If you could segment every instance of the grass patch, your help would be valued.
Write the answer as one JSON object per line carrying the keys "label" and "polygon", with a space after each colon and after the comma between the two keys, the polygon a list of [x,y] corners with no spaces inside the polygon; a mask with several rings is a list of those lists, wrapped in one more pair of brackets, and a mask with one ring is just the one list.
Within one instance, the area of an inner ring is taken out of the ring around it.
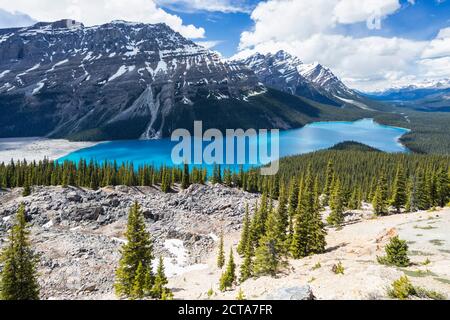
{"label": "grass patch", "polygon": [[414,228],[415,229],[426,230],[430,230],[435,229],[437,228],[430,225],[424,226],[415,225]]}
{"label": "grass patch", "polygon": [[430,240],[429,242],[436,246],[443,246],[445,242],[445,241],[437,239],[432,239],[434,240]]}
{"label": "grass patch", "polygon": [[435,279],[434,277],[435,280],[440,282],[446,284],[450,285],[450,280],[448,279],[436,277]]}
{"label": "grass patch", "polygon": [[311,283],[315,281],[316,279],[317,278],[313,277],[309,279],[308,283]]}
{"label": "grass patch", "polygon": [[416,296],[423,299],[440,300],[446,300],[446,296],[443,294],[433,290],[429,290],[419,287],[414,289],[416,289]]}
{"label": "grass patch", "polygon": [[210,288],[207,293],[208,298],[211,299],[215,294],[214,290],[211,288]]}
{"label": "grass patch", "polygon": [[439,249],[439,251],[445,253],[450,254],[450,250],[444,249]]}
{"label": "grass patch", "polygon": [[428,257],[423,263],[422,261],[422,265],[424,265],[425,266],[430,264],[431,262]]}
{"label": "grass patch", "polygon": [[341,262],[337,262],[339,263],[333,265],[332,270],[332,272],[338,275],[338,274],[342,274],[343,276],[345,269]]}
{"label": "grass patch", "polygon": [[429,270],[415,270],[399,269],[403,272],[408,276],[413,277],[420,278],[430,276],[436,276],[436,274],[435,274]]}
{"label": "grass patch", "polygon": [[417,250],[411,250],[410,252],[409,250],[409,255],[414,256],[429,256],[430,254],[426,252]]}
{"label": "grass patch", "polygon": [[312,268],[312,270],[316,270],[321,268],[322,267],[320,262],[316,263]]}

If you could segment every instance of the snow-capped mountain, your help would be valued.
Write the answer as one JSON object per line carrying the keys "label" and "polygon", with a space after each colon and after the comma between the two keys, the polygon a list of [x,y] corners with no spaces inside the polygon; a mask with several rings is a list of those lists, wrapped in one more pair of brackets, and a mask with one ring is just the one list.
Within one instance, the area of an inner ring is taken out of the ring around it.
{"label": "snow-capped mountain", "polygon": [[246,65],[255,72],[262,83],[269,87],[273,87],[295,95],[302,96],[319,102],[337,105],[350,104],[365,109],[371,109],[365,103],[364,99],[356,92],[350,89],[329,69],[318,63],[308,64],[304,63],[298,58],[284,51],[280,51],[275,54],[263,54],[257,53],[243,60],[238,61]]}
{"label": "snow-capped mountain", "polygon": [[180,115],[200,99],[210,99],[219,100],[228,98],[244,101],[247,97],[267,92],[252,71],[235,63],[222,61],[218,55],[184,38],[164,24],[143,24],[118,21],[99,26],[89,27],[72,20],[63,20],[52,23],[38,23],[32,27],[0,30],[0,105],[2,109],[0,120],[0,136],[43,135],[62,137],[75,136],[88,139],[117,138],[157,138],[168,135],[177,125]]}
{"label": "snow-capped mountain", "polygon": [[399,106],[411,108],[422,111],[439,111],[450,112],[450,79],[442,79],[440,80],[428,80],[403,86],[396,86],[386,90],[365,94],[371,99],[393,103]]}

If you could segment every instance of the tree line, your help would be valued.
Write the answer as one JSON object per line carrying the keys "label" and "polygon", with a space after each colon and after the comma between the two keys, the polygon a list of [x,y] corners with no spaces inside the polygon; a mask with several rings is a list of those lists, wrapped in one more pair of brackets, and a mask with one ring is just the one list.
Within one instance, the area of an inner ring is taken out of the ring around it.
{"label": "tree line", "polygon": [[96,189],[100,187],[120,185],[133,186],[158,186],[164,192],[172,192],[176,184],[186,190],[191,184],[219,183],[254,193],[266,193],[273,199],[278,199],[282,187],[286,190],[300,187],[308,171],[317,184],[325,206],[329,205],[338,213],[346,208],[351,209],[358,209],[362,202],[373,203],[376,214],[386,213],[393,208],[399,213],[403,209],[407,211],[426,210],[433,207],[446,205],[449,199],[450,163],[450,156],[405,154],[391,154],[375,152],[328,150],[299,156],[289,157],[281,160],[279,173],[274,176],[261,176],[258,169],[244,170],[242,166],[236,171],[216,165],[210,173],[204,168],[191,168],[187,165],[176,167],[145,165],[136,167],[132,164],[103,163],[81,160],[77,163],[67,161],[63,163],[45,160],[38,162],[12,162],[8,164],[0,164],[0,187],[6,188],[23,187],[25,196],[31,192],[30,186],[47,186],[68,185]]}

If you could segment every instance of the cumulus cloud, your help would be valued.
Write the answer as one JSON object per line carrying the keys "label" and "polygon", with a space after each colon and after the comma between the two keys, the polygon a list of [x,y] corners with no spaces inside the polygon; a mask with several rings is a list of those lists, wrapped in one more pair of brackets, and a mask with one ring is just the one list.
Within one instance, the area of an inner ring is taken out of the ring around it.
{"label": "cumulus cloud", "polygon": [[346,0],[344,1],[338,1],[335,5],[333,11],[333,15],[336,22],[344,24],[348,24],[367,21],[369,19],[381,19],[395,12],[401,8],[401,6],[398,0]]}
{"label": "cumulus cloud", "polygon": [[400,7],[399,0],[304,0],[300,1],[292,0],[270,0],[266,2],[261,2],[254,10],[250,16],[255,23],[254,29],[243,33],[241,37],[241,49],[264,42],[274,40],[298,40],[305,39],[318,33],[331,32],[338,23],[343,24],[347,24],[366,21],[374,18],[381,19],[388,15],[397,11]]}
{"label": "cumulus cloud", "polygon": [[0,8],[10,12],[19,11],[31,15],[35,20],[44,21],[52,21],[67,18],[71,18],[82,22],[86,25],[95,25],[109,22],[112,20],[124,20],[151,23],[165,23],[176,31],[189,38],[203,38],[205,34],[205,29],[191,25],[185,25],[180,17],[169,13],[158,7],[154,0],[129,0],[125,1],[121,0],[60,0],[56,1],[52,0],[0,0]]}
{"label": "cumulus cloud", "polygon": [[384,88],[407,81],[418,80],[422,77],[435,78],[450,74],[449,68],[439,67],[443,63],[448,63],[446,56],[450,56],[450,28],[442,30],[433,41],[417,41],[394,37],[355,37],[339,34],[336,27],[340,24],[349,24],[380,19],[397,12],[401,6],[398,0],[270,0],[259,4],[250,16],[254,21],[254,29],[242,33],[239,47],[240,51],[235,58],[243,58],[255,52],[268,53],[283,49],[299,57],[306,63],[319,62],[329,67],[350,86],[361,90],[370,91]]}
{"label": "cumulus cloud", "polygon": [[175,11],[190,12],[200,11],[217,12],[229,13],[246,12],[250,12],[251,10],[250,6],[246,2],[245,0],[156,0],[157,3],[161,5],[171,9]]}
{"label": "cumulus cloud", "polygon": [[445,56],[450,56],[450,27],[440,30],[440,31],[435,39],[431,41],[429,47],[422,53],[422,58],[427,59],[437,58]]}
{"label": "cumulus cloud", "polygon": [[211,40],[209,41],[196,41],[196,45],[197,44],[206,48],[207,49],[211,49],[224,42],[221,40]]}
{"label": "cumulus cloud", "polygon": [[0,28],[9,28],[20,27],[29,26],[35,23],[36,21],[34,20],[29,16],[25,14],[18,12],[9,12],[0,8]]}

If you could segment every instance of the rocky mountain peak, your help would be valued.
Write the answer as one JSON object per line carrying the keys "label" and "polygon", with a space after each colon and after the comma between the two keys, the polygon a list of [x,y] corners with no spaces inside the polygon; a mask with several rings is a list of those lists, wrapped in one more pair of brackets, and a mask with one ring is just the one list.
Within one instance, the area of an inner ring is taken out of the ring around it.
{"label": "rocky mountain peak", "polygon": [[323,103],[335,105],[340,105],[348,99],[357,99],[358,95],[354,91],[350,89],[328,68],[317,62],[309,64],[305,63],[299,58],[285,51],[281,50],[274,54],[270,53],[265,54],[257,53],[241,61],[256,73],[262,83],[290,93],[302,96]]}
{"label": "rocky mountain peak", "polygon": [[[130,122],[140,122],[139,131],[125,137],[157,138],[168,134],[171,129],[165,119],[178,104],[189,105],[200,98],[221,99],[244,99],[249,95],[265,91],[252,71],[234,62],[225,62],[215,53],[185,38],[164,24],[148,24],[123,21],[114,21],[103,25],[87,27],[73,20],[66,19],[50,23],[42,22],[30,27],[0,30],[0,102],[14,114],[30,108],[36,115],[32,124],[20,129],[20,125],[9,125],[0,131],[0,136],[15,136],[24,134],[23,130],[33,135],[70,136],[88,131],[93,133],[99,126]],[[16,123],[15,119],[1,120]],[[22,114],[20,120],[26,119]]]}

